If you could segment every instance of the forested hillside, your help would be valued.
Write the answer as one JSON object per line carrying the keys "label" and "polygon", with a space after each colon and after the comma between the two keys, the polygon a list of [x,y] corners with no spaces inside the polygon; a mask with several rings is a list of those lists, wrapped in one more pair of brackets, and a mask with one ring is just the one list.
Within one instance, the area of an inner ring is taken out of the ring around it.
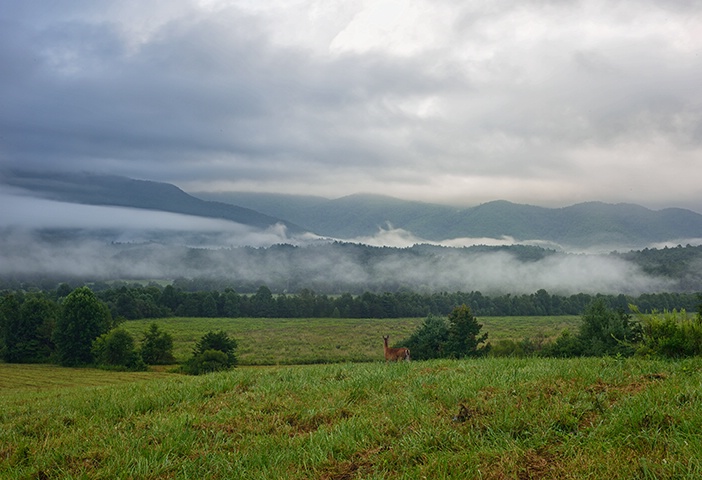
{"label": "forested hillside", "polygon": [[382,228],[400,228],[423,240],[438,241],[456,238],[495,238],[510,237],[518,242],[549,242],[567,249],[597,247],[616,249],[644,248],[654,243],[670,241],[686,243],[686,239],[702,238],[702,215],[685,209],[672,208],[655,211],[633,204],[609,204],[598,202],[583,203],[563,208],[547,208],[501,201],[495,201],[469,208],[460,208],[417,202],[412,202],[376,195],[355,195],[329,200],[313,197],[243,193],[195,193],[200,197],[244,206],[274,216],[285,218],[316,233],[342,239],[373,236]]}

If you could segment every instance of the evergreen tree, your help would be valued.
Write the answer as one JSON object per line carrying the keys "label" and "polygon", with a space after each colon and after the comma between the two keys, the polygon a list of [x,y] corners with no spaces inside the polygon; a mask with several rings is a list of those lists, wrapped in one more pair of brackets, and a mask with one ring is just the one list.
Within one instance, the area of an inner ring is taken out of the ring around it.
{"label": "evergreen tree", "polygon": [[227,333],[223,331],[217,332],[207,332],[196,344],[193,351],[193,355],[198,355],[203,353],[208,350],[217,350],[226,354],[227,358],[227,366],[234,366],[237,362],[235,351],[237,347],[237,342],[229,337]]}
{"label": "evergreen tree", "polygon": [[26,299],[20,307],[19,324],[9,327],[14,330],[14,338],[16,342],[13,347],[14,351],[15,361],[25,363],[46,362],[52,354],[54,349],[52,337],[58,315],[58,308],[57,304],[40,295],[33,295]]}
{"label": "evergreen tree", "polygon": [[142,357],[145,363],[151,365],[158,365],[171,364],[175,362],[173,354],[173,340],[171,335],[166,332],[160,331],[156,323],[152,323],[149,329],[144,335],[141,347],[141,351]]}
{"label": "evergreen tree", "polygon": [[267,286],[264,285],[259,287],[256,293],[252,298],[253,317],[276,317],[276,303],[271,291]]}
{"label": "evergreen tree", "polygon": [[604,300],[600,298],[591,303],[586,309],[582,316],[582,322],[578,336],[583,348],[583,354],[587,356],[619,355],[632,355],[635,351],[637,343],[641,341],[642,335],[642,330],[639,324],[631,321],[631,317],[622,310],[615,311],[607,306]]}
{"label": "evergreen tree", "polygon": [[13,347],[16,342],[16,336],[14,326],[20,320],[20,304],[15,294],[9,294],[4,296],[0,302],[0,353],[3,359],[8,362],[14,361],[15,352]]}
{"label": "evergreen tree", "polygon": [[486,342],[488,334],[479,335],[482,325],[477,322],[469,307],[465,305],[455,308],[448,316],[449,325],[448,330],[448,336],[446,344],[446,355],[455,358],[462,358],[468,356],[476,356],[486,351],[486,345],[480,346],[480,344]]}

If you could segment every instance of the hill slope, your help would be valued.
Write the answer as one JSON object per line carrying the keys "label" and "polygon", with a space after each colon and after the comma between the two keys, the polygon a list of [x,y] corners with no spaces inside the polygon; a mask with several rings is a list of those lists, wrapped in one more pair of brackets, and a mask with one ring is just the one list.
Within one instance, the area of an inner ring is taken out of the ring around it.
{"label": "hill slope", "polygon": [[191,196],[172,184],[130,179],[125,177],[108,175],[24,172],[10,172],[3,176],[4,183],[27,190],[39,196],[65,202],[95,205],[106,205],[145,209],[228,220],[254,227],[264,229],[279,223],[286,225],[290,232],[302,232],[301,228],[289,222],[246,208],[221,202],[207,201]]}

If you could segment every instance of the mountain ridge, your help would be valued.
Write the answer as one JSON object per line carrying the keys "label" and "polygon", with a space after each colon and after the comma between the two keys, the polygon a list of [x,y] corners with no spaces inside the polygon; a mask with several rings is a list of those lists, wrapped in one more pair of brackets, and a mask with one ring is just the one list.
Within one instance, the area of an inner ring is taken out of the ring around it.
{"label": "mountain ridge", "polygon": [[676,207],[654,210],[633,203],[620,203],[612,204],[600,201],[583,202],[564,207],[551,208],[500,200],[489,201],[473,207],[461,208],[415,201],[410,201],[374,194],[355,194],[333,199],[303,197],[307,203],[297,205],[295,196],[259,193],[213,193],[193,192],[194,196],[226,202],[233,202],[270,215],[278,215],[318,234],[336,238],[349,239],[372,236],[381,229],[400,228],[422,239],[435,242],[457,238],[514,238],[516,242],[545,241],[569,247],[586,248],[600,245],[627,248],[643,248],[655,243],[682,241],[702,237],[702,214]]}
{"label": "mountain ridge", "polygon": [[32,192],[48,199],[72,203],[107,206],[116,206],[152,210],[228,220],[253,227],[264,229],[277,224],[283,224],[292,232],[301,234],[302,228],[290,222],[246,208],[226,203],[200,199],[191,195],[172,184],[147,180],[140,180],[114,175],[103,175],[88,173],[67,174],[28,172],[14,172],[4,173],[2,180],[8,185]]}
{"label": "mountain ridge", "polygon": [[117,176],[85,173],[5,172],[0,182],[28,191],[37,196],[76,203],[130,207],[229,220],[254,227],[264,229],[277,224],[284,224],[291,234],[310,232],[333,239],[352,241],[375,236],[383,230],[402,229],[419,242],[441,242],[454,239],[494,239],[520,243],[542,242],[570,249],[586,249],[596,247],[619,249],[637,249],[667,242],[685,242],[689,239],[702,239],[702,215],[682,208],[651,210],[640,205],[625,203],[611,204],[599,201],[584,202],[565,207],[550,208],[497,200],[466,208],[405,200],[377,194],[355,194],[333,199],[308,195],[299,195],[236,192],[220,193],[186,192],[172,184]]}

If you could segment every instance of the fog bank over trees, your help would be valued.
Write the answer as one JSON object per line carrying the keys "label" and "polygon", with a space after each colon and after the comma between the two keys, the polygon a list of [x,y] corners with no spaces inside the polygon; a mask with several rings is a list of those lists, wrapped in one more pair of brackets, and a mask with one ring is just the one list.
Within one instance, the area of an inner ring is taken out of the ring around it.
{"label": "fog bank over trees", "polygon": [[541,289],[557,294],[594,293],[613,293],[636,294],[669,291],[702,291],[702,247],[684,247],[617,254],[568,254],[533,246],[481,246],[453,248],[430,245],[417,245],[407,248],[375,247],[351,243],[329,242],[299,246],[278,244],[266,247],[195,248],[154,243],[109,243],[94,236],[81,238],[80,232],[57,232],[45,231],[41,234],[15,230],[5,230],[0,233],[0,276],[7,280],[35,277],[54,278],[60,281],[73,278],[85,281],[124,280],[172,280],[178,278],[200,278],[221,279],[239,291],[250,291],[263,284],[278,292],[296,292],[306,288],[322,293],[411,290],[428,292],[445,291],[479,291],[490,294],[531,293]]}

